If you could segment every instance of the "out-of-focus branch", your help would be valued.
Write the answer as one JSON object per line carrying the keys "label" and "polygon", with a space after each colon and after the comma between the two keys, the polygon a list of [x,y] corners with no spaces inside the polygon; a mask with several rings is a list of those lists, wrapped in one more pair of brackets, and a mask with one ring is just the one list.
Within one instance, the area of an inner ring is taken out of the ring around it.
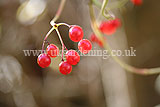
{"label": "out-of-focus branch", "polygon": [[122,67],[127,71],[133,73],[137,74],[146,75],[159,74],[160,72],[160,68],[151,68],[153,69],[142,68],[142,69],[134,67],[128,64],[127,64],[119,59],[117,56],[112,55],[112,54],[111,50],[112,51],[108,44],[109,43],[107,43],[104,41],[102,33],[99,31],[97,23],[95,18],[94,11],[92,4],[93,4],[92,0],[91,0],[89,4],[89,8],[91,20],[91,26],[94,32],[98,38],[100,40],[101,40],[105,49],[108,50],[109,53],[112,58]]}
{"label": "out-of-focus branch", "polygon": [[108,0],[103,0],[103,1],[102,5],[99,1],[95,0],[92,0],[93,4],[97,6],[97,7],[101,9],[101,14],[107,19],[111,19],[115,18],[111,15],[110,15],[108,11],[109,11],[116,8],[120,8],[124,6],[128,1],[129,0],[126,0],[116,1],[110,4],[110,7],[106,7],[108,3]]}
{"label": "out-of-focus branch", "polygon": [[52,20],[51,22],[56,22],[57,20],[60,16],[64,7],[66,0],[61,0],[61,2],[55,16]]}
{"label": "out-of-focus branch", "polygon": [[94,4],[99,8],[101,8],[101,3],[100,2],[96,0],[92,0],[93,4]]}
{"label": "out-of-focus branch", "polygon": [[[114,18],[115,17],[111,17],[113,16],[109,14],[108,10],[105,10],[106,5],[107,7],[108,1],[109,0],[103,0],[103,3],[102,4],[100,13],[107,19],[109,20]],[[107,14],[106,15],[106,13],[107,13]]]}

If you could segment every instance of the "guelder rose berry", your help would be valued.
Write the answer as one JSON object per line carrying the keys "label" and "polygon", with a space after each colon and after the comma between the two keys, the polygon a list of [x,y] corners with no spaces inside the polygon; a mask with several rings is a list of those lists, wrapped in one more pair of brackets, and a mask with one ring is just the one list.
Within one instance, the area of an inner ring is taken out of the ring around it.
{"label": "guelder rose berry", "polygon": [[86,39],[82,39],[78,44],[78,48],[80,51],[81,52],[84,54],[86,54],[92,49],[92,45],[90,41]]}
{"label": "guelder rose berry", "polygon": [[53,58],[57,56],[59,53],[59,49],[56,45],[52,44],[51,44],[49,45],[48,45],[46,50],[48,55],[49,56]]}
{"label": "guelder rose berry", "polygon": [[37,59],[37,63],[38,63],[40,67],[44,68],[49,66],[51,62],[51,60],[49,56],[47,54],[43,53],[44,54],[40,54]]}
{"label": "guelder rose berry", "polygon": [[144,1],[140,0],[131,0],[133,4],[139,6],[137,5],[142,5],[142,2]]}
{"label": "guelder rose berry", "polygon": [[113,20],[112,24],[117,28],[121,26],[121,22],[120,19],[117,18]]}
{"label": "guelder rose berry", "polygon": [[83,37],[83,31],[81,27],[79,26],[73,25],[75,26],[72,26],[69,30],[69,36],[71,40],[75,42],[79,42]]}
{"label": "guelder rose berry", "polygon": [[65,56],[68,63],[72,65],[76,65],[80,60],[80,57],[78,53],[74,50],[70,50],[66,52],[66,56]]}
{"label": "guelder rose berry", "polygon": [[65,61],[64,61],[60,63],[59,66],[59,70],[62,74],[66,75],[70,73],[71,73],[72,69],[72,66],[68,63]]}
{"label": "guelder rose berry", "polygon": [[97,42],[98,40],[98,39],[95,34],[91,34],[90,39],[92,42]]}
{"label": "guelder rose berry", "polygon": [[[101,47],[103,47],[103,43],[97,38],[95,34],[92,34],[90,37],[91,42],[95,42],[96,43]],[[104,37],[104,39],[105,39],[105,38]]]}
{"label": "guelder rose berry", "polygon": [[116,30],[121,24],[119,20],[120,19],[113,19],[115,20],[105,21],[101,23],[99,28],[101,32],[107,35],[113,35],[111,34],[115,33]]}

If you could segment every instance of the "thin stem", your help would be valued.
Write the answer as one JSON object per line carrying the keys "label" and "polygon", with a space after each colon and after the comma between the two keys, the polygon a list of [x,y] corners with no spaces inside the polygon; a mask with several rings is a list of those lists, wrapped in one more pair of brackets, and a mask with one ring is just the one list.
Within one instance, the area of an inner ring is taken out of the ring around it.
{"label": "thin stem", "polygon": [[[106,7],[105,11],[108,11],[116,8],[120,8],[124,6],[128,1],[129,0],[119,0],[121,1],[116,1],[110,4],[110,6],[108,7],[104,6]],[[101,9],[102,7],[102,6],[101,2],[100,2],[96,0],[92,0],[93,4],[97,6],[97,7]]]}
{"label": "thin stem", "polygon": [[[106,5],[107,7],[108,1],[109,0],[103,0],[103,3],[102,4],[100,13],[107,19],[110,20],[108,19],[113,19],[113,17],[108,13],[110,12],[106,11],[105,10]],[[107,14],[105,13],[107,12]]]}
{"label": "thin stem", "polygon": [[45,44],[46,42],[49,46],[50,45],[49,41],[45,40]]}
{"label": "thin stem", "polygon": [[[110,4],[110,7],[106,7],[106,6],[108,2],[108,0],[103,0],[103,1],[102,5],[99,1],[95,0],[92,0],[93,4],[97,6],[97,7],[101,9],[101,13],[105,18],[111,20],[109,19],[113,19],[115,18],[111,15],[110,15],[108,11],[109,11],[116,8],[120,8],[124,6],[128,1],[129,0],[123,0],[114,2]],[[107,13],[109,14],[106,14]]]}
{"label": "thin stem", "polygon": [[65,25],[66,26],[70,28],[71,26],[69,24],[65,23],[58,23],[57,26]]}
{"label": "thin stem", "polygon": [[67,46],[63,47],[68,51],[69,50],[65,47]]}
{"label": "thin stem", "polygon": [[60,16],[64,7],[66,0],[61,0],[61,2],[55,16],[52,20],[54,22],[58,21],[57,20]]}
{"label": "thin stem", "polygon": [[94,4],[98,7],[101,8],[101,3],[100,2],[96,0],[92,0],[93,4]]}
{"label": "thin stem", "polygon": [[107,43],[103,40],[103,36],[101,32],[99,31],[95,17],[94,12],[92,5],[92,2],[90,2],[89,5],[91,21],[91,26],[94,32],[98,38],[99,39],[101,40],[103,44],[105,49],[107,49],[111,57],[122,67],[127,71],[133,73],[142,75],[146,75],[159,74],[160,72],[160,67],[158,68],[146,69],[148,68],[142,68],[142,69],[134,67],[128,64],[127,64],[119,59],[117,56],[112,55],[112,54],[111,50],[112,51],[108,44],[109,43]]}
{"label": "thin stem", "polygon": [[112,3],[108,9],[107,7],[107,10],[111,10],[116,8],[120,8],[124,6],[128,1],[129,0],[120,0],[122,1],[117,1]]}
{"label": "thin stem", "polygon": [[64,52],[64,48],[66,48],[64,44],[61,36],[58,30],[58,28],[55,29],[57,33],[59,38],[62,45],[62,57],[61,55],[62,61],[64,61],[63,56]]}
{"label": "thin stem", "polygon": [[56,27],[52,27],[46,35],[43,41],[42,50],[44,53],[44,46],[46,41],[48,37],[55,28]]}

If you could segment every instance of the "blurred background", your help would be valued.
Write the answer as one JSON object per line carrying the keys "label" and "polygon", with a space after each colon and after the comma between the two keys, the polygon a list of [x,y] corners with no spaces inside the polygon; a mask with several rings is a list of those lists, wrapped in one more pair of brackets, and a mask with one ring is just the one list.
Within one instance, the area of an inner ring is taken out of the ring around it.
{"label": "blurred background", "polygon": [[[144,76],[138,75],[126,72],[111,58],[104,59],[99,56],[85,56],[81,57],[81,60],[78,65],[74,66],[71,74],[66,76],[59,73],[58,68],[61,58],[59,57],[52,59],[52,63],[49,68],[41,69],[37,63],[37,56],[32,55],[30,56],[25,56],[23,50],[40,50],[42,45],[43,39],[45,35],[51,27],[49,23],[55,15],[61,0],[0,0],[0,107],[160,107],[160,75]],[[159,61],[160,49],[159,50],[160,32],[159,28],[160,22],[160,1],[158,0],[150,1],[152,0],[144,0],[142,6],[135,7],[129,0],[125,6],[120,9],[111,10],[115,15],[122,20],[122,27],[112,36],[107,37],[107,41],[113,49],[117,49],[124,50],[133,47],[136,51],[136,56],[132,57],[118,57],[123,61],[140,68],[146,68],[159,67],[160,65]],[[80,25],[83,29],[85,34],[84,38],[88,38],[93,33],[90,24],[90,20],[88,4],[88,0],[67,0],[63,12],[57,22],[65,22],[69,24]],[[71,41],[68,36],[68,27],[63,26],[59,29],[65,44],[68,49],[77,49],[77,44]],[[60,42],[55,32],[53,32],[48,39],[49,42],[55,44],[59,47],[61,47]],[[97,44],[93,44],[93,49],[100,49]],[[95,6],[96,16],[98,16],[99,11]],[[121,0],[110,0],[110,3]],[[106,19],[100,16],[99,21]]]}

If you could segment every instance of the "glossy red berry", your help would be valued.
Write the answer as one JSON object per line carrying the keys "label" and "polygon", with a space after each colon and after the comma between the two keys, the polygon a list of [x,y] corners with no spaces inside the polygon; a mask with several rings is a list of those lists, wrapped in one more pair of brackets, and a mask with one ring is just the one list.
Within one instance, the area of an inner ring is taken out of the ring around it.
{"label": "glossy red berry", "polygon": [[142,5],[142,2],[144,1],[140,0],[131,0],[133,4],[139,6],[137,5]]}
{"label": "glossy red berry", "polygon": [[56,45],[52,44],[50,44],[49,46],[48,44],[46,51],[47,49],[47,52],[48,56],[49,56],[53,58],[57,56],[58,54],[59,56],[59,49]]}
{"label": "glossy red berry", "polygon": [[82,39],[78,44],[78,48],[80,51],[81,52],[84,54],[86,54],[92,49],[92,45],[90,41],[86,39]]}
{"label": "glossy red berry", "polygon": [[111,34],[115,33],[116,30],[121,24],[119,20],[120,19],[113,19],[115,20],[105,21],[101,23],[99,28],[101,32],[107,35],[113,35]]}
{"label": "glossy red berry", "polygon": [[79,55],[75,50],[70,50],[66,52],[66,59],[68,63],[72,65],[76,65],[80,60],[80,56]]}
{"label": "glossy red berry", "polygon": [[70,73],[71,73],[72,69],[72,65],[71,65],[65,61],[64,61],[60,63],[59,66],[59,70],[62,74],[66,75]]}
{"label": "glossy red berry", "polygon": [[38,63],[40,67],[44,68],[49,66],[51,62],[51,61],[50,57],[46,54],[42,53],[44,54],[40,54],[37,59],[37,63]]}
{"label": "glossy red berry", "polygon": [[71,40],[75,42],[79,42],[83,37],[83,31],[81,27],[79,26],[76,25],[72,26],[69,30],[69,36]]}

